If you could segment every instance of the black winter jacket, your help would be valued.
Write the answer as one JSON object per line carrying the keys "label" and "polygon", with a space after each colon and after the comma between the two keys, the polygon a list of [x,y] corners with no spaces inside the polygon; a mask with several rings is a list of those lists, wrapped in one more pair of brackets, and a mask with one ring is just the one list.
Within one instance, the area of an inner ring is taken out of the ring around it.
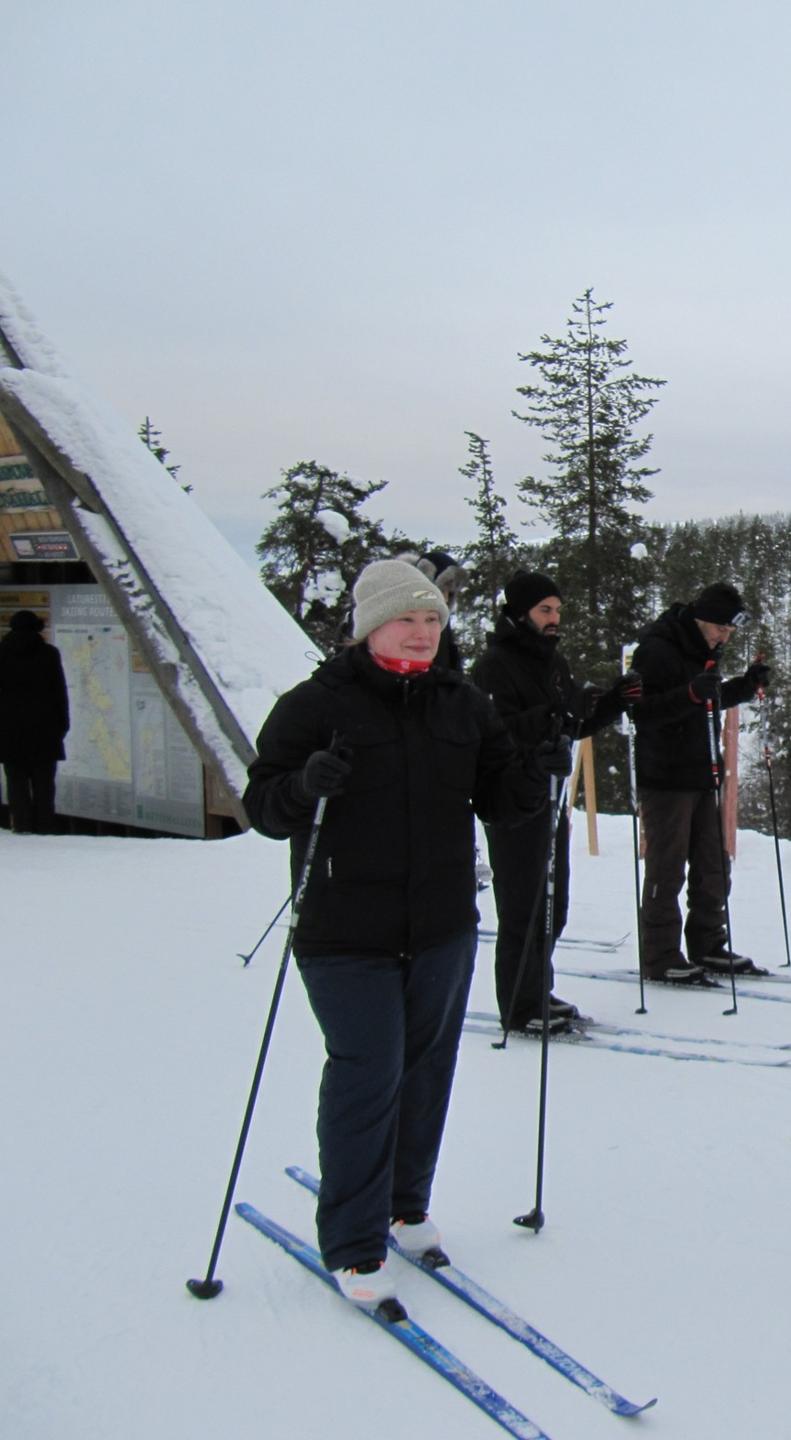
{"label": "black winter jacket", "polygon": [[[637,782],[645,789],[707,791],[714,788],[706,704],[694,702],[689,693],[689,682],[702,671],[713,656],[687,605],[676,603],[642,631],[632,664],[643,678],[644,700],[635,706]],[[751,700],[756,691],[746,675],[722,682],[720,707],[714,706],[715,736],[720,737],[720,710]]]}
{"label": "black winter jacket", "polygon": [[486,820],[519,821],[539,811],[546,803],[546,782],[524,766],[492,705],[461,675],[437,668],[407,679],[379,669],[361,645],[325,661],[310,678],[278,699],[257,740],[258,757],[251,766],[243,804],[253,827],[266,836],[291,839],[292,884],[299,876],[317,802],[304,794],[299,773],[311,752],[329,746],[335,734],[353,750],[352,769],[343,793],[329,799],[295,935],[296,956],[338,953],[414,953],[475,927],[474,812]]}
{"label": "black winter jacket", "polygon": [[507,614],[501,612],[494,631],[488,637],[486,650],[473,666],[471,676],[475,684],[491,697],[497,710],[521,748],[530,750],[553,733],[553,717],[560,716],[562,732],[574,738],[590,735],[612,722],[621,711],[603,697],[595,706],[593,715],[587,713],[593,702],[592,695],[572,678],[568,662],[558,650],[558,636],[544,636],[532,627],[512,620]]}
{"label": "black winter jacket", "polygon": [[69,710],[67,688],[58,649],[44,641],[39,632],[10,630],[0,642],[0,762],[25,766],[60,760],[66,756],[62,740],[69,729]]}

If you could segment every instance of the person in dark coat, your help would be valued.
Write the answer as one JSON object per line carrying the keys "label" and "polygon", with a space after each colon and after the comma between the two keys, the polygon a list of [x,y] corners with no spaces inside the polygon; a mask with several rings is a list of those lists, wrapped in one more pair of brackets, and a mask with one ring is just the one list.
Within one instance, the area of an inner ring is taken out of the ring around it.
{"label": "person in dark coat", "polygon": [[44,834],[53,831],[55,815],[55,782],[57,762],[65,757],[64,738],[70,728],[68,694],[59,651],[43,639],[44,622],[30,610],[20,610],[11,615],[9,631],[0,642],[0,758],[5,772],[12,829],[18,832],[33,831]]}
{"label": "person in dark coat", "polygon": [[[558,646],[562,597],[554,578],[520,569],[505,585],[505,601],[484,653],[473,666],[472,679],[491,699],[524,754],[558,732],[573,739],[593,734],[617,718],[639,695],[639,677],[622,677],[606,692],[576,682]],[[495,958],[495,977],[498,1006],[504,1028],[536,1030],[541,1024],[545,960],[545,898],[550,827],[548,810],[513,827],[489,824],[486,830],[498,924]],[[552,946],[565,928],[569,901],[569,826],[565,805],[559,815],[556,835]],[[550,994],[550,1029],[563,1029],[578,1011],[572,1003]]]}
{"label": "person in dark coat", "polygon": [[[647,978],[674,983],[701,983],[706,969],[729,971],[732,957],[735,971],[752,968],[752,962],[728,952],[725,916],[730,860],[723,852],[712,759],[707,701],[711,701],[715,743],[718,747],[721,711],[752,699],[769,679],[769,668],[760,663],[750,665],[744,675],[723,682],[716,666],[723,647],[746,618],[743,600],[734,586],[719,582],[705,588],[692,604],[675,603],[643,630],[633,660],[644,681],[644,701],[636,711],[636,764],[639,801],[645,838],[645,870],[641,910],[644,973]],[[679,897],[687,876],[686,957],[681,950],[682,922]],[[722,775],[722,758],[717,747],[717,765]]]}
{"label": "person in dark coat", "polygon": [[474,817],[516,821],[545,807],[549,769],[569,770],[568,749],[554,744],[524,765],[491,703],[457,673],[433,665],[448,610],[439,590],[409,563],[386,559],[366,565],[354,587],[353,642],[278,700],[262,727],[243,802],[254,829],[273,838],[290,838],[293,884],[300,874],[318,796],[329,797],[294,936],[294,955],[328,1050],[319,1099],[318,1130],[321,1174],[317,1219],[321,1255],[348,1299],[374,1307],[394,1294],[385,1263],[390,1225],[403,1247],[422,1254],[440,1239],[427,1214],[476,950]]}

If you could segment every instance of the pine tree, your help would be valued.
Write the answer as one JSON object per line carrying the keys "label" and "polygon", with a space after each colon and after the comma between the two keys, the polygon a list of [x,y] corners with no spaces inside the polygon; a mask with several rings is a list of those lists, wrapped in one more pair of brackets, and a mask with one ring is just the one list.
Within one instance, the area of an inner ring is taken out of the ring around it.
{"label": "pine tree", "polygon": [[543,382],[517,388],[528,403],[524,412],[513,412],[521,421],[538,429],[552,447],[543,457],[550,470],[545,479],[528,476],[519,484],[520,499],[534,507],[555,532],[545,554],[557,573],[567,604],[564,620],[564,644],[576,662],[596,669],[616,655],[619,645],[634,633],[636,572],[631,549],[645,538],[645,528],[635,509],[652,497],[644,481],[657,472],[640,463],[649,451],[653,436],[634,433],[658,399],[652,392],[666,382],[636,374],[626,356],[627,342],[604,335],[611,303],[597,304],[590,288],[574,301],[564,338],[541,337],[542,348],[518,357],[536,369]]}
{"label": "pine tree", "polygon": [[282,473],[282,481],[265,493],[264,499],[276,502],[278,510],[255,547],[261,561],[260,577],[322,650],[331,651],[342,636],[351,587],[363,564],[408,548],[410,541],[398,532],[387,537],[379,521],[372,521],[359,513],[363,504],[386,487],[386,481],[361,483],[313,461],[301,461]]}
{"label": "pine tree", "polygon": [[[654,392],[666,382],[634,373],[625,340],[609,338],[605,333],[611,303],[598,304],[589,288],[574,301],[563,338],[541,335],[541,348],[518,357],[537,371],[541,382],[517,388],[527,403],[523,412],[514,411],[516,418],[537,429],[551,448],[542,457],[549,469],[545,479],[529,475],[518,486],[520,499],[533,507],[554,532],[542,552],[542,567],[555,576],[564,599],[561,642],[576,678],[607,685],[621,667],[621,646],[631,641],[648,614],[647,568],[632,552],[646,540],[646,528],[637,511],[652,495],[645,482],[656,472],[642,463],[651,447],[652,435],[635,433],[658,399]],[[596,738],[598,802],[601,809],[618,811],[627,808],[628,795],[622,736],[611,726]]]}
{"label": "pine tree", "polygon": [[[138,435],[145,445],[165,467],[168,472],[173,478],[177,479],[181,466],[165,464],[170,451],[163,445],[161,432],[154,427],[150,418],[147,415],[137,431]],[[191,493],[193,487],[189,484],[180,486],[185,493]]]}
{"label": "pine tree", "polygon": [[517,566],[517,536],[508,524],[505,513],[506,501],[496,490],[487,440],[467,430],[469,461],[458,471],[475,489],[474,495],[465,496],[466,502],[474,512],[477,524],[477,538],[463,548],[461,558],[467,573],[461,611],[455,626],[466,652],[474,654],[484,648],[486,631],[493,626],[498,615],[500,593],[504,580]]}

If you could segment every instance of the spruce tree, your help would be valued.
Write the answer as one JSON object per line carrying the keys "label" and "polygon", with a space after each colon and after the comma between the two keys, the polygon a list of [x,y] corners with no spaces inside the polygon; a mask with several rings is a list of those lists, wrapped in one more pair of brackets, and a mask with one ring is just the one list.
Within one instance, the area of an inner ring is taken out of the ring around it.
{"label": "spruce tree", "polygon": [[401,533],[386,535],[379,521],[372,521],[360,513],[362,505],[385,488],[387,481],[361,483],[314,460],[299,462],[282,473],[282,480],[262,497],[276,503],[276,513],[255,547],[261,560],[260,577],[313,640],[329,653],[342,640],[351,587],[361,568],[371,560],[390,556],[410,543]]}
{"label": "spruce tree", "polygon": [[[163,444],[161,432],[154,427],[150,418],[147,415],[137,431],[138,435],[146,447],[165,467],[168,472],[173,478],[177,480],[181,465],[166,464],[167,458],[170,452]],[[181,486],[185,493],[191,493],[193,487],[189,484]]]}
{"label": "spruce tree", "polygon": [[498,613],[500,592],[505,579],[517,566],[517,536],[508,524],[505,513],[506,501],[496,490],[488,441],[473,432],[467,431],[469,459],[459,472],[474,488],[474,494],[465,496],[466,502],[474,512],[477,530],[476,539],[464,547],[461,557],[467,573],[461,608],[456,627],[466,652],[476,654],[483,648],[487,631],[494,626]]}
{"label": "spruce tree", "polygon": [[[590,288],[575,300],[562,338],[541,335],[541,347],[518,357],[536,371],[541,382],[517,387],[527,406],[513,415],[539,431],[550,448],[542,457],[549,470],[544,478],[528,475],[518,486],[520,499],[534,508],[553,533],[542,554],[542,567],[556,576],[564,601],[561,644],[578,679],[607,685],[621,666],[621,646],[632,641],[647,615],[646,565],[632,553],[646,539],[646,528],[637,511],[652,495],[645,482],[656,472],[643,464],[654,437],[636,432],[658,399],[654,392],[666,382],[635,373],[627,353],[627,342],[605,334],[611,302],[597,303]],[[601,810],[623,810],[628,803],[622,736],[611,726],[596,739],[598,800]]]}
{"label": "spruce tree", "polygon": [[635,431],[657,401],[653,392],[666,382],[634,373],[625,341],[604,334],[611,302],[597,304],[590,288],[574,301],[564,337],[541,336],[541,348],[518,357],[537,371],[542,383],[517,387],[528,405],[514,416],[537,429],[552,448],[542,457],[550,469],[544,479],[529,474],[518,486],[521,500],[533,507],[554,532],[545,556],[557,573],[567,604],[564,620],[564,644],[575,661],[595,670],[617,656],[619,646],[635,633],[635,590],[639,584],[631,549],[645,538],[645,528],[636,510],[652,496],[644,481],[657,472],[642,464],[654,437]]}

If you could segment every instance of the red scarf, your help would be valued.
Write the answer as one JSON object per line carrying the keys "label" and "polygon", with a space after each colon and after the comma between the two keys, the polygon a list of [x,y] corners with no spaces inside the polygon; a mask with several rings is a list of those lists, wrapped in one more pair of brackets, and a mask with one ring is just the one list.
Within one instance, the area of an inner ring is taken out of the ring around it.
{"label": "red scarf", "polygon": [[403,675],[407,675],[423,673],[430,668],[433,660],[387,657],[381,656],[371,651],[371,659],[382,669],[389,672]]}

